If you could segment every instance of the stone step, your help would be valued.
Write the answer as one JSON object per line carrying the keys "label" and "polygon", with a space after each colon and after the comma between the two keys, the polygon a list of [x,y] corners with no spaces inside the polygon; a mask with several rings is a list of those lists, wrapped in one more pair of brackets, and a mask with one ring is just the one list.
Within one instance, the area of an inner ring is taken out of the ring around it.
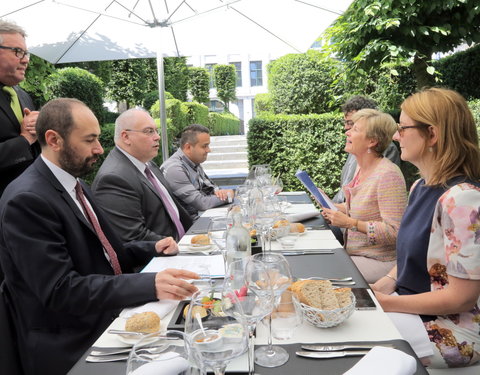
{"label": "stone step", "polygon": [[208,161],[228,160],[232,160],[243,161],[248,159],[248,154],[245,150],[245,152],[237,152],[213,153],[209,153],[207,160]]}
{"label": "stone step", "polygon": [[247,148],[246,146],[238,145],[229,145],[218,144],[214,145],[210,145],[211,153],[224,153],[233,152],[231,153],[240,152],[247,152]]}
{"label": "stone step", "polygon": [[244,168],[248,168],[248,161],[246,160],[242,161],[234,160],[228,160],[210,161],[206,160],[202,165],[202,166],[205,170],[210,169],[231,169]]}
{"label": "stone step", "polygon": [[230,141],[224,141],[210,142],[210,147],[213,148],[221,146],[221,147],[225,147],[229,146],[234,147],[242,147],[246,149],[248,147],[246,141],[238,141],[232,140]]}
{"label": "stone step", "polygon": [[230,141],[235,140],[242,141],[246,141],[246,136],[244,135],[227,135],[223,136],[211,136],[211,142],[224,141]]}

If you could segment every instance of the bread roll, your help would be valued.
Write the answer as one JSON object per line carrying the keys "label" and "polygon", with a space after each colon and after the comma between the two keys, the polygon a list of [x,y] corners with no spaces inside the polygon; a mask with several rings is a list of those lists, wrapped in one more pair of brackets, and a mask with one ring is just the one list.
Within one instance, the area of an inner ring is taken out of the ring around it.
{"label": "bread roll", "polygon": [[208,245],[210,244],[210,240],[207,234],[200,234],[192,237],[191,242],[191,244],[198,245]]}
{"label": "bread roll", "polygon": [[287,226],[289,225],[289,221],[287,220],[278,220],[274,222],[273,227],[274,228],[278,228],[282,227]]}
{"label": "bread roll", "polygon": [[345,307],[351,303],[351,296],[350,298],[351,288],[344,288],[334,289],[330,281],[328,280],[300,280],[292,284],[289,288],[292,292],[296,294],[299,301],[309,306],[323,310],[332,310],[341,307]]}
{"label": "bread roll", "polygon": [[125,327],[126,331],[134,332],[138,332],[151,333],[158,332],[160,329],[160,318],[156,313],[152,312],[144,312],[142,313],[138,313],[127,319]]}
{"label": "bread roll", "polygon": [[305,231],[305,226],[301,223],[291,223],[290,226],[290,231],[296,233],[304,233]]}

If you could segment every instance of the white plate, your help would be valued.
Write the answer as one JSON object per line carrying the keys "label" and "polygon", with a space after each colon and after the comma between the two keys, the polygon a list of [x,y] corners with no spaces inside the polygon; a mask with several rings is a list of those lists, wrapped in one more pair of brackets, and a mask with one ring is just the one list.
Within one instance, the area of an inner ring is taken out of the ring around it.
{"label": "white plate", "polygon": [[213,244],[205,245],[197,245],[191,244],[187,246],[190,250],[199,251],[203,251],[211,249],[212,245]]}
{"label": "white plate", "polygon": [[[140,336],[137,338],[131,337],[133,338],[127,338],[123,336],[119,335],[116,335],[119,340],[124,343],[132,346],[142,338],[142,336]],[[145,341],[146,344],[151,343],[157,340],[155,337],[153,337]]]}

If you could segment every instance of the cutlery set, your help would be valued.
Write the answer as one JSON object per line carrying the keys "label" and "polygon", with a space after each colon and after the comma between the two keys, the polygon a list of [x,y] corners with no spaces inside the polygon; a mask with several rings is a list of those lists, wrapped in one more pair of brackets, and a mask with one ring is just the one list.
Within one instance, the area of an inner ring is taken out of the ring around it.
{"label": "cutlery set", "polygon": [[393,348],[393,345],[385,344],[344,344],[340,345],[304,345],[300,346],[306,351],[297,351],[296,354],[297,356],[315,359],[320,359],[337,358],[351,356],[362,356],[367,354],[369,350],[376,346],[380,346],[389,347]]}
{"label": "cutlery set", "polygon": [[[369,350],[376,346],[381,346],[393,348],[395,347],[393,345],[385,344],[349,344],[333,345],[325,344],[319,345],[311,344],[301,345],[302,351],[297,351],[295,355],[302,357],[314,359],[321,359],[338,358],[350,356],[362,356],[367,354]],[[112,351],[110,348],[108,351],[97,348],[91,351],[89,355],[86,359],[87,362],[95,362],[93,363],[108,362],[123,361],[127,360],[131,348],[123,348]],[[145,356],[151,355],[153,359],[154,356],[161,353],[161,349],[153,347],[145,347],[142,351]]]}

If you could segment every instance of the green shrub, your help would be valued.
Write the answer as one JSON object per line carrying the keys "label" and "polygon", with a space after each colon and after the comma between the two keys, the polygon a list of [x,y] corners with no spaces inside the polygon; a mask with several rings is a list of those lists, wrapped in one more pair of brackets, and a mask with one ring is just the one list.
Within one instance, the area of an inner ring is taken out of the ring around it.
{"label": "green shrub", "polygon": [[440,74],[442,85],[458,91],[468,100],[480,98],[480,76],[478,73],[478,66],[480,66],[480,45],[477,45],[464,51],[459,52],[441,59],[434,63],[434,66]]}
{"label": "green shrub", "polygon": [[228,135],[239,134],[240,128],[240,121],[237,117],[230,113],[221,113],[209,112],[209,118],[208,127],[210,130],[211,135],[215,136],[222,135]]}
{"label": "green shrub", "polygon": [[480,137],[480,99],[476,99],[478,100],[473,100],[469,102],[468,103],[469,106],[472,112],[473,116],[474,117],[477,129],[477,133],[479,134],[479,139]]}
{"label": "green shrub", "polygon": [[221,65],[219,64],[214,66],[214,77],[216,85],[218,98],[222,101],[227,111],[228,111],[230,102],[236,101],[236,71],[234,65]]}
{"label": "green shrub", "polygon": [[103,123],[103,113],[104,115],[103,100],[104,90],[102,81],[95,75],[83,69],[70,67],[58,70],[50,76],[50,84],[47,89],[48,89],[50,98],[59,98],[61,97],[76,98],[83,102],[93,111],[100,123]]}
{"label": "green shrub", "polygon": [[[172,121],[172,129],[174,132],[173,136],[177,136],[187,125],[187,107],[180,101],[176,99],[168,99],[165,101],[166,113],[166,117]],[[151,116],[155,119],[159,119],[160,116],[159,111],[159,100],[151,107],[150,112]]]}
{"label": "green shrub", "polygon": [[186,64],[186,57],[164,57],[164,68],[165,90],[171,93],[173,97],[181,101],[187,101],[188,81],[188,68]]}
{"label": "green shrub", "polygon": [[195,102],[186,102],[182,104],[187,108],[186,120],[187,126],[193,124],[200,124],[208,127],[209,117],[209,112],[208,107],[202,104]]}
{"label": "green shrub", "polygon": [[338,190],[341,170],[347,155],[344,151],[345,139],[343,134],[342,115],[328,113],[319,115],[265,115],[254,118],[249,122],[249,132],[247,136],[249,165],[262,164],[270,164],[273,174],[280,175],[284,183],[284,190],[304,190],[303,186],[295,176],[295,172],[299,169],[305,170],[312,178],[316,185],[322,188],[330,197]]}
{"label": "green shrub", "polygon": [[256,116],[257,116],[265,112],[267,112],[272,113],[273,111],[272,99],[271,94],[267,93],[260,93],[255,95],[254,102],[254,108]]}
{"label": "green shrub", "polygon": [[328,112],[334,110],[335,99],[333,93],[332,86],[337,70],[337,63],[334,59],[329,58],[317,51],[310,50],[306,53],[300,54],[289,54],[284,56],[269,64],[269,87],[272,97],[273,108],[275,113],[298,114],[321,113]]}

